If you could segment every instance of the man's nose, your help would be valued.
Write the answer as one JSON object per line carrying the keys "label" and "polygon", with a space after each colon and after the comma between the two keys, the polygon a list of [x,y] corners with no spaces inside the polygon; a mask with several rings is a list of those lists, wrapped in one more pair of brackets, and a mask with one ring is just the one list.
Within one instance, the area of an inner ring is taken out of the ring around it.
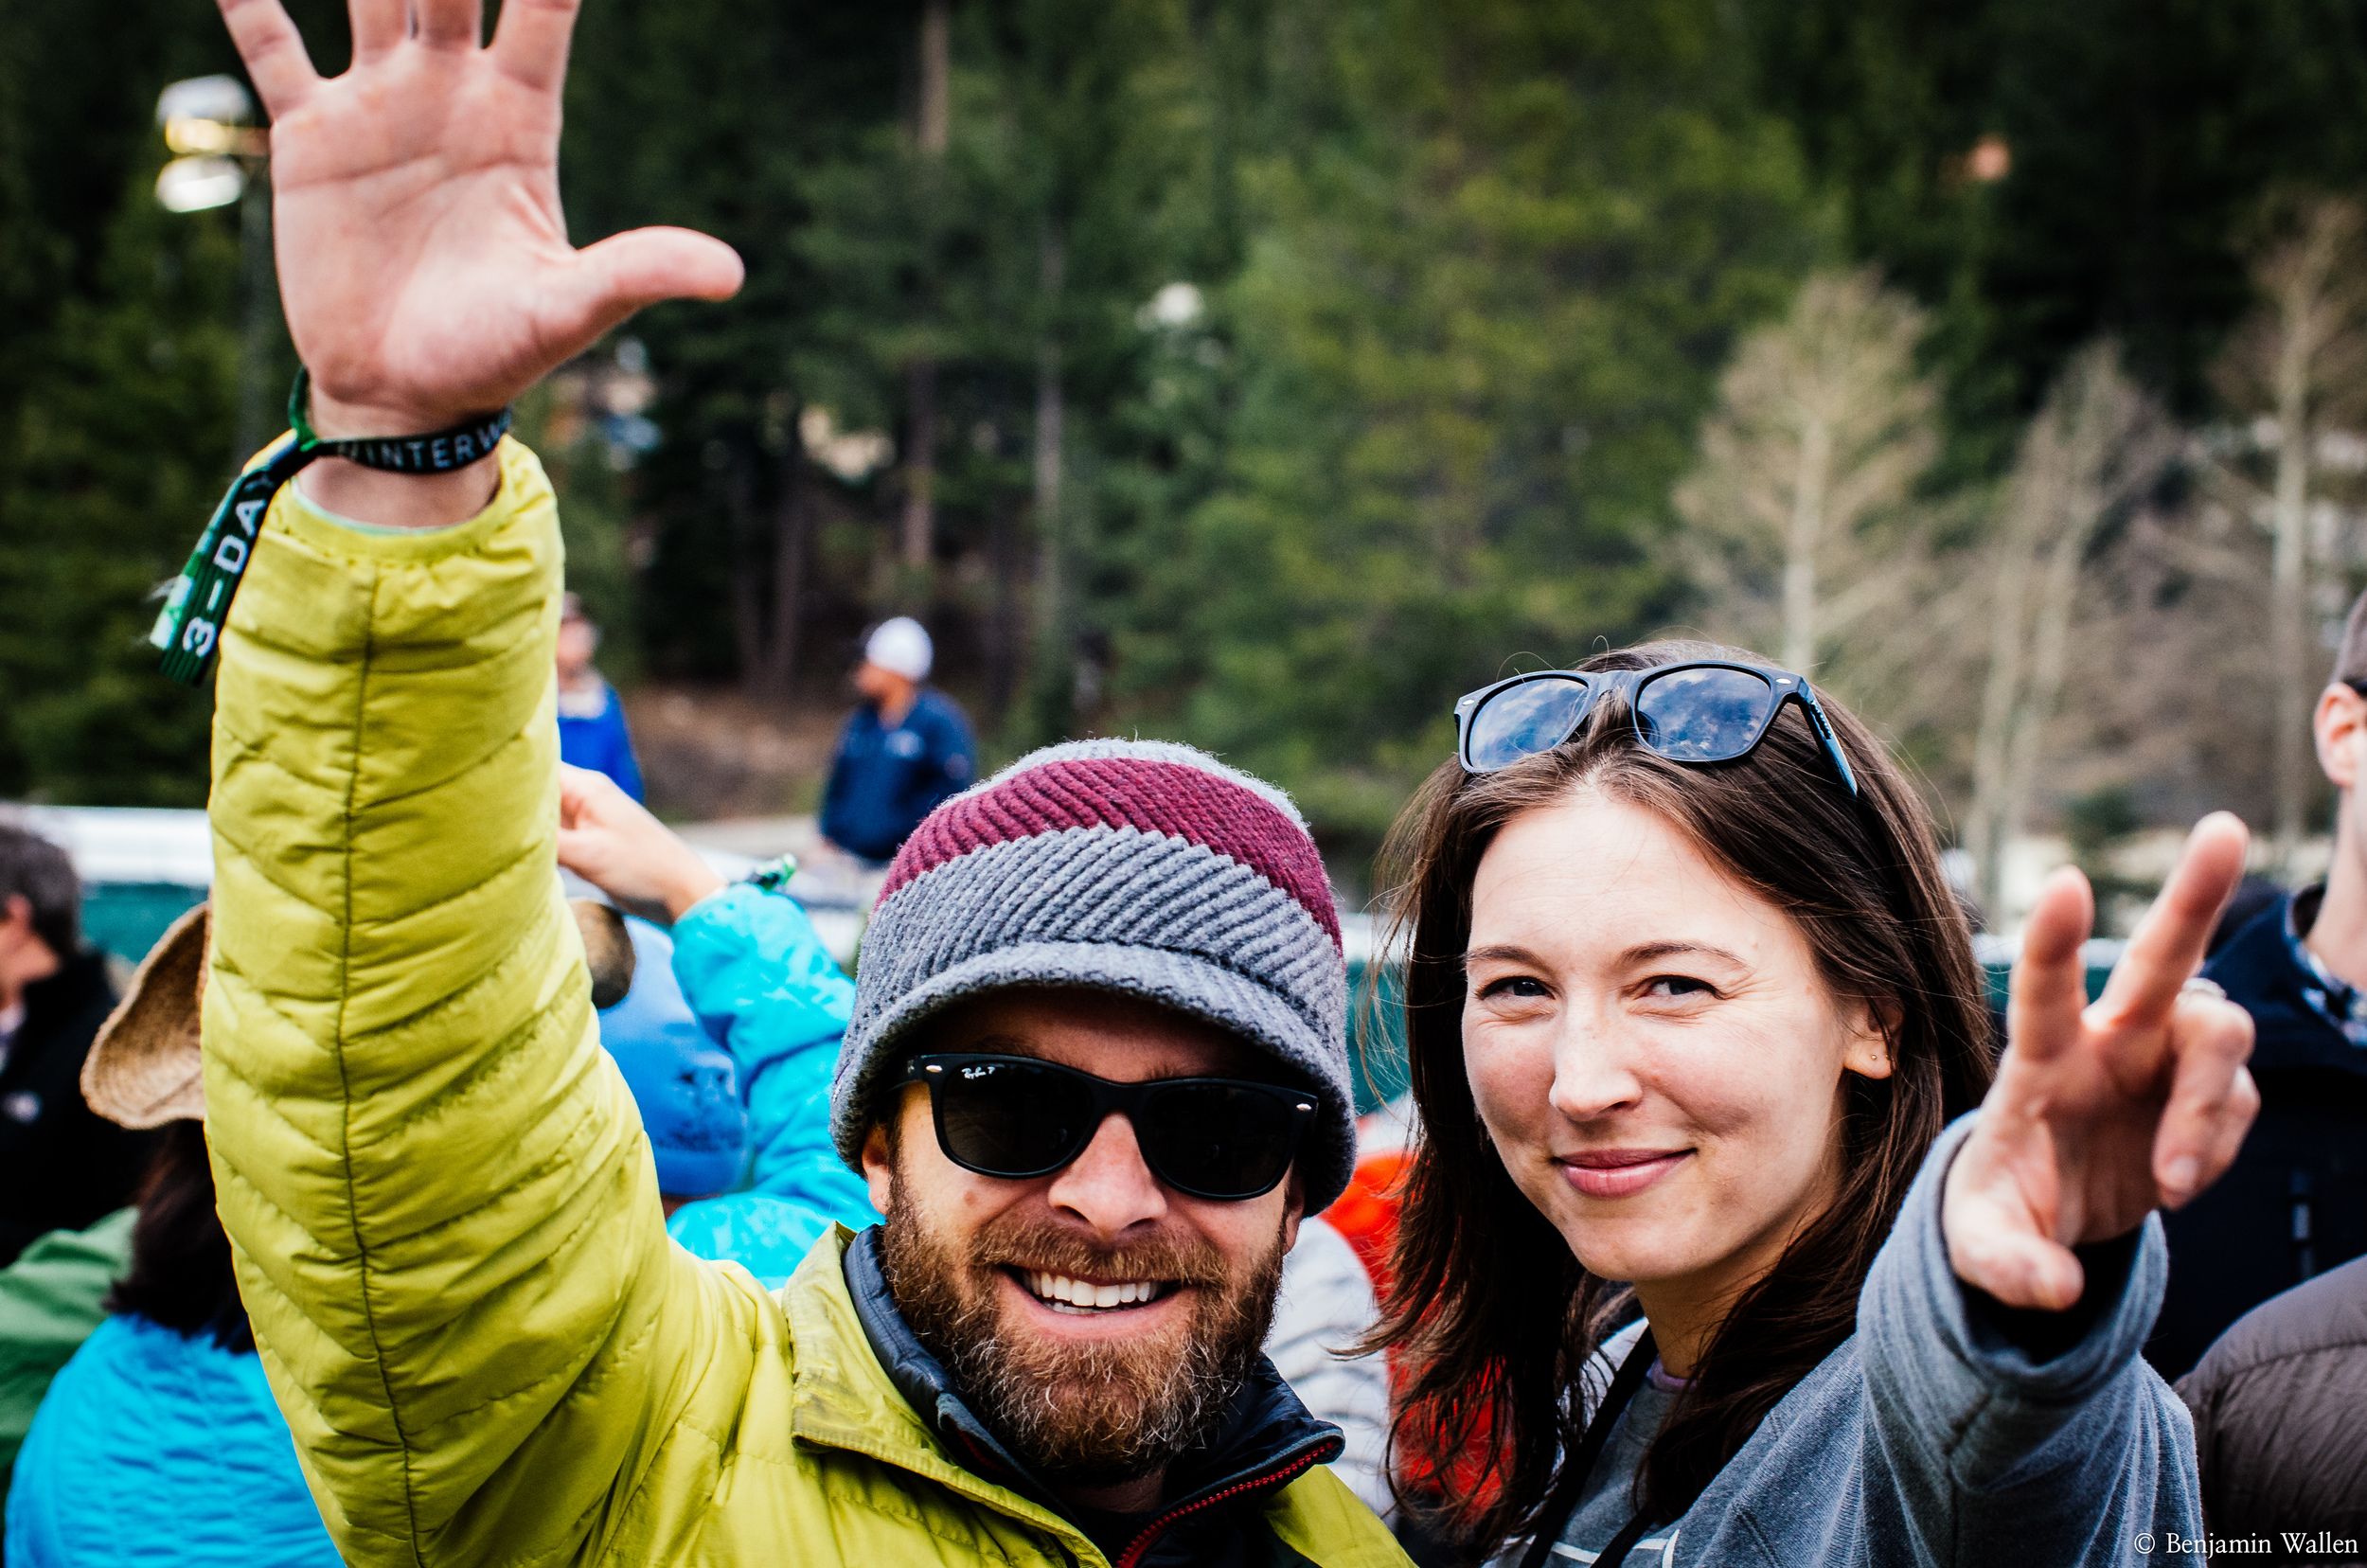
{"label": "man's nose", "polygon": [[1078,1217],[1102,1238],[1115,1243],[1133,1226],[1164,1218],[1168,1210],[1167,1194],[1145,1164],[1131,1122],[1121,1113],[1112,1112],[1105,1117],[1086,1149],[1054,1178],[1047,1195],[1052,1204]]}

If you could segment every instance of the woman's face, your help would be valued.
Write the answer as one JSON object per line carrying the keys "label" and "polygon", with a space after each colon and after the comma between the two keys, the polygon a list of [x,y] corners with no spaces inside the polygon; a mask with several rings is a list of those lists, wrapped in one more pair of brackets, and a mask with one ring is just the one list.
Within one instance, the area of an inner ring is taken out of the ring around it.
{"label": "woman's face", "polygon": [[1468,1076],[1481,1117],[1514,1181],[1560,1233],[1581,1264],[1598,1277],[1634,1282],[1657,1323],[1656,1295],[1721,1305],[1769,1269],[1789,1238],[1821,1210],[1836,1184],[1842,1074],[1889,1075],[1888,1049],[1863,1007],[1839,1005],[1817,974],[1806,940],[1789,917],[1717,867],[1660,816],[1587,792],[1513,819],[1486,850],[1474,882],[1462,1034]]}

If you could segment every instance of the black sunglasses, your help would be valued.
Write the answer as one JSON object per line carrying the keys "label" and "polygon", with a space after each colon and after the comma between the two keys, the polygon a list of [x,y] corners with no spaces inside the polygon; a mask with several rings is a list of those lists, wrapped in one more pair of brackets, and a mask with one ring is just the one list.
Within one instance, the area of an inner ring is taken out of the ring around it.
{"label": "black sunglasses", "polygon": [[1799,702],[1849,793],[1859,794],[1858,782],[1830,723],[1807,680],[1790,672],[1717,661],[1685,661],[1644,669],[1586,673],[1555,669],[1509,678],[1464,696],[1456,704],[1458,761],[1468,774],[1488,774],[1568,741],[1598,702],[1614,696],[1628,702],[1639,741],[1656,756],[1685,764],[1725,762],[1744,757],[1759,744],[1786,702]]}
{"label": "black sunglasses", "polygon": [[1255,1198],[1272,1189],[1288,1172],[1297,1143],[1318,1110],[1318,1096],[1275,1085],[1217,1078],[1185,1078],[1120,1083],[1031,1058],[979,1054],[916,1056],[898,1083],[928,1086],[939,1147],[955,1165],[988,1177],[1021,1180],[1049,1175],[1078,1157],[1112,1111],[1128,1116],[1148,1170],[1166,1185],[1197,1198],[1226,1203]]}

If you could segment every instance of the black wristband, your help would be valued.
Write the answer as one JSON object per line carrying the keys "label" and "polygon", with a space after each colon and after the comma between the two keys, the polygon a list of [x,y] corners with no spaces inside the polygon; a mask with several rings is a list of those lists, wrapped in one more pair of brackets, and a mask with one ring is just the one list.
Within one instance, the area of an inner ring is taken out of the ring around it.
{"label": "black wristband", "polygon": [[429,475],[456,471],[491,454],[512,423],[511,408],[472,418],[464,423],[424,435],[321,440],[306,418],[310,373],[300,367],[291,391],[288,415],[293,436],[263,462],[240,474],[216,509],[167,598],[149,641],[165,653],[160,667],[168,677],[192,686],[200,682],[212,658],[265,512],[276,493],[302,469],[320,457],[340,457],[377,471]]}

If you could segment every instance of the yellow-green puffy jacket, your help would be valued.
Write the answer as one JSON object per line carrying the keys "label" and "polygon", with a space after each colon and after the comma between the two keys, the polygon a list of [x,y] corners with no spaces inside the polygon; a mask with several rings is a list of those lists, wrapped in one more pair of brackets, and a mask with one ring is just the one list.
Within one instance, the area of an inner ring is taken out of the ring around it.
{"label": "yellow-green puffy jacket", "polygon": [[[206,1100],[219,1199],[265,1367],[331,1532],[349,1563],[1100,1564],[1103,1554],[1060,1516],[952,1462],[882,1371],[859,1324],[839,1263],[845,1232],[817,1248],[776,1298],[739,1268],[698,1261],[667,1239],[650,1157],[631,1096],[599,1046],[580,947],[553,870],[557,790],[553,656],[562,561],[552,494],[534,456],[506,441],[497,500],[473,521],[432,533],[382,537],[323,522],[281,496],[271,510],[222,641],[213,741],[214,944],[204,1007]],[[1272,1495],[1266,1518],[1280,1547],[1330,1568],[1404,1561],[1379,1523],[1320,1466]]]}

